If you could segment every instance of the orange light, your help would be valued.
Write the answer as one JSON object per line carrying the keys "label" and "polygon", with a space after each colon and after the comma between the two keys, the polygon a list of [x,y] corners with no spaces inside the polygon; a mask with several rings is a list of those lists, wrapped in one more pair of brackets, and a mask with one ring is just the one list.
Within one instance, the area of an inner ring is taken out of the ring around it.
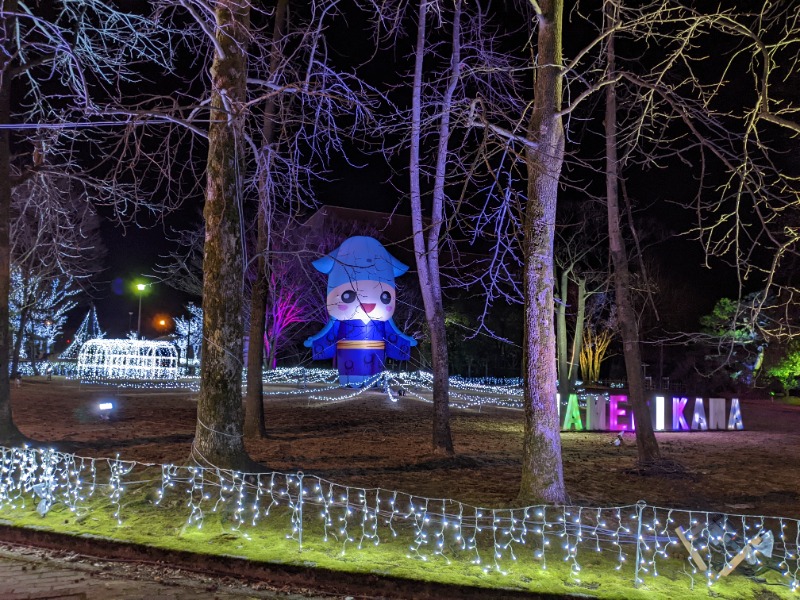
{"label": "orange light", "polygon": [[151,318],[150,322],[152,327],[156,330],[162,333],[165,333],[171,329],[174,325],[172,318],[168,315],[162,312],[156,314]]}

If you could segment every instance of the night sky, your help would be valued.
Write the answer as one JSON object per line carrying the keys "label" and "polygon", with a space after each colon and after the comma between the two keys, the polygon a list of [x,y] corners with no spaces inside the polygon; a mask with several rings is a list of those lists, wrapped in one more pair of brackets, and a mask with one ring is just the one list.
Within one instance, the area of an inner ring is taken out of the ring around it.
{"label": "night sky", "polygon": [[[650,252],[666,284],[682,289],[686,307],[692,314],[688,322],[709,311],[718,297],[736,294],[736,281],[732,270],[713,260],[713,270],[703,267],[704,258],[698,243],[677,235],[691,223],[692,213],[664,200],[679,198],[694,182],[683,181],[669,168],[644,173],[640,182],[631,182],[634,191],[644,207],[647,220],[660,228],[667,239]],[[112,337],[124,335],[131,325],[135,330],[139,299],[133,287],[135,281],[157,281],[153,270],[160,257],[173,247],[168,240],[174,227],[186,227],[198,221],[201,198],[189,199],[179,213],[166,217],[162,222],[148,221],[122,228],[106,222],[101,232],[108,252],[105,262],[107,267],[96,280],[96,290],[91,293],[102,326]],[[392,172],[380,156],[367,157],[357,156],[355,162],[364,166],[359,169],[334,156],[329,175],[331,181],[317,185],[317,200],[322,204],[381,211],[393,211],[399,200],[401,213],[408,213],[401,194],[388,181]],[[159,334],[152,324],[158,315],[176,316],[184,314],[183,306],[189,301],[200,301],[161,283],[154,283],[142,300],[142,327],[144,336],[152,337]],[[367,69],[367,75],[397,82],[393,73],[401,68],[402,58],[409,48],[402,51],[390,50]],[[66,337],[70,336],[88,309],[85,304],[75,310],[66,328]],[[351,56],[340,56],[345,62],[358,63],[357,57],[369,55],[363,48],[350,48]],[[351,41],[358,38],[363,46],[370,40],[362,35],[354,38],[352,30],[336,31]],[[580,31],[576,39],[565,39],[567,45],[581,43],[588,32]],[[404,186],[407,178],[401,174],[394,177],[394,184]],[[573,23],[569,32],[574,35],[576,30]],[[598,144],[596,140],[580,144]],[[411,40],[405,39],[403,43],[409,45]]]}

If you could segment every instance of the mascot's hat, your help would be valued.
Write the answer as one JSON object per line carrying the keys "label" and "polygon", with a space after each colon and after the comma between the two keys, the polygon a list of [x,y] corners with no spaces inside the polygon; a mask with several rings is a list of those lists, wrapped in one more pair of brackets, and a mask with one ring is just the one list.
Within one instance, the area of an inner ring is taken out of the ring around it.
{"label": "mascot's hat", "polygon": [[371,237],[365,236],[355,236],[347,239],[334,251],[312,263],[317,270],[329,276],[327,289],[329,293],[333,288],[345,283],[361,280],[379,281],[394,287],[394,278],[404,274],[409,268],[392,256],[379,241]]}

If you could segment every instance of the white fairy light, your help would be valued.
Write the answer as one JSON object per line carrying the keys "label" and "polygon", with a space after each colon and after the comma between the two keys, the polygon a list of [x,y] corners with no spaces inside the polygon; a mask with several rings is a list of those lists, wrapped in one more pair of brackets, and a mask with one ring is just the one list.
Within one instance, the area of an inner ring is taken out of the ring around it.
{"label": "white fairy light", "polygon": [[173,344],[162,341],[151,341],[127,339],[94,339],[88,341],[81,347],[78,357],[78,378],[85,379],[141,380],[178,379],[178,352]]}
{"label": "white fairy light", "polygon": [[[800,524],[796,519],[689,512],[643,504],[608,508],[585,508],[577,506],[534,506],[512,509],[490,509],[473,507],[454,500],[425,498],[399,492],[339,485],[309,474],[253,474],[225,471],[212,466],[150,465],[120,460],[89,459],[50,450],[22,448],[0,448],[0,509],[7,513],[16,510],[36,510],[44,516],[59,503],[73,512],[89,510],[87,500],[96,487],[101,490],[118,524],[123,525],[122,506],[145,508],[124,498],[130,489],[143,489],[149,484],[155,487],[154,505],[162,504],[169,495],[188,495],[186,525],[202,529],[204,514],[215,511],[234,522],[233,530],[245,543],[257,539],[255,533],[260,527],[289,528],[285,535],[303,548],[305,536],[316,536],[320,543],[333,543],[344,553],[350,543],[350,551],[383,545],[383,539],[400,538],[407,546],[409,559],[446,564],[457,561],[471,563],[484,571],[515,577],[524,568],[546,569],[550,559],[569,566],[564,576],[577,581],[594,567],[594,561],[580,564],[585,551],[616,553],[620,575],[636,587],[656,578],[670,561],[678,569],[667,548],[676,544],[679,524],[691,550],[688,560],[692,572],[698,572],[696,560],[701,556],[708,586],[720,580],[719,564],[729,564],[735,555],[745,551],[755,569],[768,564],[775,571],[770,585],[778,583],[795,592],[798,588]],[[625,551],[636,554],[636,563],[626,568]],[[146,469],[161,468],[161,478],[143,474]],[[321,518],[323,527],[307,527],[311,522]]]}

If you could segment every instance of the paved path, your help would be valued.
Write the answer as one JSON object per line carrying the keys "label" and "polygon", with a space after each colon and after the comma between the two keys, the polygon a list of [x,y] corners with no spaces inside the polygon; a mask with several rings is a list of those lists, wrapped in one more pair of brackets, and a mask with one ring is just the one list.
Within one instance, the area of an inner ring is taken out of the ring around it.
{"label": "paved path", "polygon": [[284,592],[260,583],[250,583],[227,577],[222,578],[182,571],[162,565],[147,565],[139,563],[99,561],[67,552],[51,552],[28,547],[0,544],[0,600],[212,600],[276,599],[289,600],[332,600],[343,596],[323,596]]}

